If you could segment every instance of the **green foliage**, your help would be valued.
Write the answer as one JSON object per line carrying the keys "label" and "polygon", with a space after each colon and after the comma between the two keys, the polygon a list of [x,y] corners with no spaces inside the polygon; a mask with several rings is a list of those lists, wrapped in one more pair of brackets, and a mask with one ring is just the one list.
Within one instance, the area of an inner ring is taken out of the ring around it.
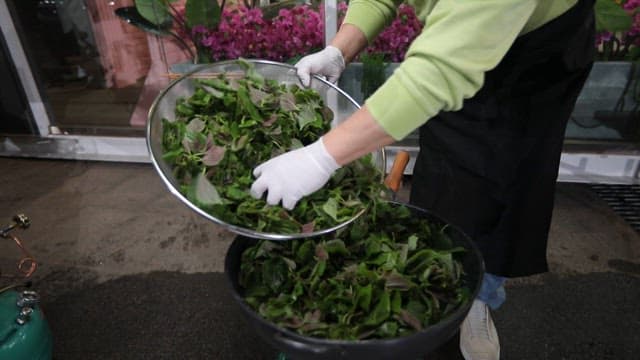
{"label": "green foliage", "polygon": [[306,336],[347,340],[388,338],[406,335],[439,322],[469,300],[470,292],[464,281],[461,260],[464,250],[452,245],[444,230],[431,222],[413,216],[408,208],[381,201],[351,226],[317,239],[303,239],[284,242],[259,241],[243,252],[238,281],[245,291],[245,301],[259,314],[267,320]]}
{"label": "green foliage", "polygon": [[631,17],[619,4],[612,0],[596,0],[595,6],[596,22],[596,31],[599,32],[605,31],[614,32],[621,32],[628,31],[631,27],[633,21]]}
{"label": "green foliage", "polygon": [[135,5],[138,11],[143,18],[155,25],[160,26],[165,25],[172,22],[172,18],[170,13],[169,8],[165,0],[136,0]]}
{"label": "green foliage", "polygon": [[[186,0],[185,7],[185,19],[186,31],[197,25],[202,25],[208,27],[215,27],[220,21],[221,13],[222,9],[216,0]],[[162,25],[174,23],[181,23],[177,19],[177,14],[170,3],[176,0],[136,0],[135,5],[141,16],[155,25]]]}
{"label": "green foliage", "polygon": [[213,28],[217,26],[220,21],[221,13],[221,8],[217,0],[187,0],[185,6],[185,11],[186,25],[191,28],[197,25],[202,25],[208,28]]}
{"label": "green foliage", "polygon": [[177,101],[174,120],[163,119],[163,159],[170,165],[183,193],[193,203],[224,222],[260,232],[283,234],[299,234],[332,227],[349,220],[368,206],[382,189],[382,173],[372,162],[370,155],[337,170],[325,187],[301,200],[293,210],[289,211],[280,206],[270,206],[262,199],[253,198],[249,191],[254,180],[252,173],[254,167],[275,156],[313,142],[329,130],[333,114],[324,104],[319,94],[314,90],[292,85],[285,85],[263,77],[247,62],[241,61],[246,67],[242,77],[238,74],[205,79],[194,79],[194,93]]}
{"label": "green foliage", "polygon": [[361,92],[365,100],[367,98],[372,94],[384,83],[386,79],[385,70],[388,64],[385,60],[385,55],[380,53],[370,53],[366,52],[361,54],[359,58],[362,63],[363,69],[363,74],[361,84]]}

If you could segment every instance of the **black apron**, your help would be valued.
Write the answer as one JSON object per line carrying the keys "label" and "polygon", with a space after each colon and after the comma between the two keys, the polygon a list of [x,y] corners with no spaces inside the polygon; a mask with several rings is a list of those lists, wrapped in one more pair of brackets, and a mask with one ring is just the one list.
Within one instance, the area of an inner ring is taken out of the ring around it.
{"label": "black apron", "polygon": [[410,203],[429,210],[461,228],[477,243],[484,257],[487,272],[508,277],[524,276],[547,271],[546,250],[561,152],[566,124],[592,65],[595,53],[593,0],[580,0],[573,8],[539,28],[519,37],[496,68],[486,73],[484,85],[476,95],[464,102],[462,110],[454,112],[441,112],[420,128],[420,150],[413,172]]}

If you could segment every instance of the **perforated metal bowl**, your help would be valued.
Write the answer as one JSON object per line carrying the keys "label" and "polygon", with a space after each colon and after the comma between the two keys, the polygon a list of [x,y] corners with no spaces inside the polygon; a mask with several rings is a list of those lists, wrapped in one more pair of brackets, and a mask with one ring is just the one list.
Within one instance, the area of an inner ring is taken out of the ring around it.
{"label": "perforated metal bowl", "polygon": [[[172,172],[171,166],[163,160],[162,136],[163,132],[162,118],[166,118],[171,121],[175,119],[175,108],[176,102],[179,98],[191,96],[195,90],[195,83],[194,78],[211,77],[221,73],[233,73],[244,74],[244,69],[238,61],[233,60],[203,65],[194,65],[190,70],[167,86],[158,96],[150,108],[147,126],[147,144],[153,165],[170,191],[174,195],[195,212],[235,233],[249,237],[276,240],[286,240],[320,235],[334,231],[349,224],[366,210],[361,211],[352,218],[330,228],[314,230],[313,232],[288,234],[266,233],[228,223],[203,210],[189,200],[179,191],[180,187]],[[329,82],[314,75],[311,80],[310,87],[318,92],[333,114],[332,127],[345,120],[359,108],[359,104],[347,94]],[[244,60],[253,64],[256,71],[267,79],[272,79],[284,84],[293,84],[302,85],[296,73],[295,67],[287,64],[263,60]],[[373,154],[373,160],[383,176],[386,164],[384,150],[382,149]]]}

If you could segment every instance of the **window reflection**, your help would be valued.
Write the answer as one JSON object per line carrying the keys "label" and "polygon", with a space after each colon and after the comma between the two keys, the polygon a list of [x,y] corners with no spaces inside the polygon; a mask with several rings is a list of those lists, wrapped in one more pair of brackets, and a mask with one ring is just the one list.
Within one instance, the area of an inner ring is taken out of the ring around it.
{"label": "window reflection", "polygon": [[169,82],[167,62],[181,62],[189,56],[169,39],[160,39],[125,22],[114,13],[116,9],[133,5],[133,0],[14,0],[8,3],[14,14],[14,21],[20,34],[31,65],[42,89],[42,97],[47,102],[51,123],[63,133],[79,134],[127,136],[143,136],[148,108],[157,94]]}

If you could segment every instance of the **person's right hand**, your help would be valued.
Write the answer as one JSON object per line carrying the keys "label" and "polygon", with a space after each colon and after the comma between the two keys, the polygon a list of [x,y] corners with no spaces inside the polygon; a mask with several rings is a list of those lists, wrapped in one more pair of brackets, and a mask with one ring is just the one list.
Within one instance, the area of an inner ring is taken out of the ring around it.
{"label": "person's right hand", "polygon": [[337,48],[329,45],[323,50],[306,56],[296,63],[297,73],[304,86],[309,86],[310,82],[311,74],[315,74],[325,76],[328,81],[335,84],[336,82],[345,68],[345,61],[341,51]]}

